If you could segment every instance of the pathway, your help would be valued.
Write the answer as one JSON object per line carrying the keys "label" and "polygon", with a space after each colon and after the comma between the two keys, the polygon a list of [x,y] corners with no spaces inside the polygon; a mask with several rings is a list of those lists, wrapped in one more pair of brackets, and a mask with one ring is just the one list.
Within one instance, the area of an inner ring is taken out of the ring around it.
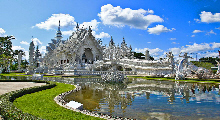
{"label": "pathway", "polygon": [[[0,82],[0,95],[13,91],[21,89],[26,88],[37,86],[46,85],[46,83],[41,83],[27,82]],[[1,120],[1,116],[0,115],[0,120]]]}

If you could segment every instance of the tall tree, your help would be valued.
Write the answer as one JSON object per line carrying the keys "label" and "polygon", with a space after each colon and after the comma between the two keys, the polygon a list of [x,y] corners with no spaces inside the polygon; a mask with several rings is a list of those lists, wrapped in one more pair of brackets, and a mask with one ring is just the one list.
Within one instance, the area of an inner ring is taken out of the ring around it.
{"label": "tall tree", "polygon": [[13,59],[13,55],[12,44],[11,40],[15,38],[12,36],[8,36],[6,37],[0,37],[0,67],[3,68],[3,72],[5,72],[9,71],[9,68],[12,63]]}

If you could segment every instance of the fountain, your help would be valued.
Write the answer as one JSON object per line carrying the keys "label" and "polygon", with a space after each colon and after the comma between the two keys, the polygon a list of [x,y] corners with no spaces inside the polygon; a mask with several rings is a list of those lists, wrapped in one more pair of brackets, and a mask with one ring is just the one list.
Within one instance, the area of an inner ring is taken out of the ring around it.
{"label": "fountain", "polygon": [[109,65],[109,68],[107,73],[106,74],[102,74],[101,77],[103,81],[108,82],[123,82],[126,77],[125,77],[124,73],[122,73],[117,70],[118,64],[116,64],[116,61],[115,63],[113,59],[111,62],[111,65]]}
{"label": "fountain", "polygon": [[101,75],[102,80],[106,82],[123,82],[124,78],[125,80],[125,75],[122,74],[117,71],[114,71],[112,70],[110,71],[106,74]]}

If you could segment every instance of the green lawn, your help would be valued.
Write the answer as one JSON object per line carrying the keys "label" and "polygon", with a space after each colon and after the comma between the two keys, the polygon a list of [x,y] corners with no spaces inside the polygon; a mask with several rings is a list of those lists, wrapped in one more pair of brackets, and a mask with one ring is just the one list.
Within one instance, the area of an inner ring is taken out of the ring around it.
{"label": "green lawn", "polygon": [[[4,73],[0,74],[0,75],[5,76],[33,76],[31,75],[27,75],[24,73],[16,73],[10,72],[12,73]],[[60,76],[42,76],[45,77],[62,77]],[[38,74],[38,73],[37,72],[37,74]]]}
{"label": "green lawn", "polygon": [[13,103],[15,106],[23,111],[44,119],[56,119],[60,120],[63,119],[67,120],[67,119],[71,120],[76,119],[101,119],[99,118],[93,117],[85,115],[81,113],[75,112],[62,107],[55,103],[54,98],[61,93],[74,89],[74,86],[69,84],[59,83],[57,83],[57,86],[51,89],[49,89],[34,93],[25,95],[21,97],[16,99]]}
{"label": "green lawn", "polygon": [[0,75],[5,76],[33,76],[31,75],[25,75],[25,73],[1,73]]}
{"label": "green lawn", "polygon": [[195,82],[204,83],[212,83],[217,84],[215,83],[220,83],[219,80],[220,82],[220,80],[210,79],[205,80],[201,79],[197,79],[189,78],[191,79],[186,78],[185,80],[175,80],[175,78],[161,78],[157,77],[159,78],[155,77],[143,76],[128,76],[128,78],[141,78],[149,80],[164,80],[173,81],[186,82],[197,83]]}

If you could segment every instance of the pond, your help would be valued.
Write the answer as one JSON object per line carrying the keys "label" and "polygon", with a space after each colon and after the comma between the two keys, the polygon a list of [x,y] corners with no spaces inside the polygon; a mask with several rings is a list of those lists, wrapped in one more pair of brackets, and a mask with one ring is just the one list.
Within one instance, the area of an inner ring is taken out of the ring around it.
{"label": "pond", "polygon": [[[195,83],[183,83],[167,81],[148,80],[142,79],[134,79],[128,80],[131,82],[123,83],[119,83],[115,84],[102,82],[100,78],[50,78],[44,77],[44,81],[45,80],[68,83],[71,84],[78,84],[82,86],[82,90],[71,94],[65,97],[66,102],[73,100],[79,102],[83,104],[83,108],[89,110],[110,115],[138,119],[201,119],[220,119],[220,96],[219,85],[215,84]],[[31,77],[6,77],[9,79],[31,79]],[[0,79],[6,79],[6,78],[1,76]]]}
{"label": "pond", "polygon": [[68,101],[74,100],[83,104],[84,109],[95,111],[99,113],[109,114],[115,116],[138,119],[201,119],[220,119],[220,100],[219,85],[209,84],[187,83],[182,83],[167,81],[161,81],[138,79],[133,79],[131,83],[113,84],[101,82],[83,82],[83,80],[78,80],[76,83],[82,86],[82,90],[78,92],[66,96],[65,100]]}

